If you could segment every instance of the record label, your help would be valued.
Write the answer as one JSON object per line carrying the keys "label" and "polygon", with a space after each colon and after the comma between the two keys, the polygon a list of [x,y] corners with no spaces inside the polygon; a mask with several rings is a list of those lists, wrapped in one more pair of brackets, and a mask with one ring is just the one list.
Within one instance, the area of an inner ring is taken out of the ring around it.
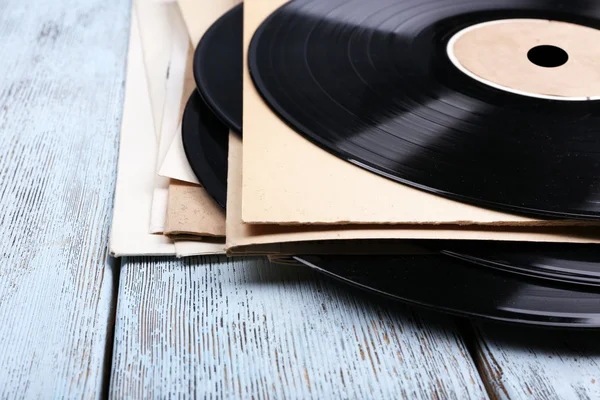
{"label": "record label", "polygon": [[554,100],[575,101],[596,100],[600,99],[600,45],[600,30],[565,22],[534,19],[507,19],[476,24],[460,31],[451,38],[447,47],[449,57],[455,66],[472,78],[492,87],[522,95]]}

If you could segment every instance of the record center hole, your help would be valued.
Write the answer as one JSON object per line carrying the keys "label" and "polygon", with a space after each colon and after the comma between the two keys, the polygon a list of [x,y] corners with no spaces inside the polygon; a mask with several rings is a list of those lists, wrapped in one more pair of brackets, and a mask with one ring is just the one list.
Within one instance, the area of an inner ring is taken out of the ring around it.
{"label": "record center hole", "polygon": [[566,51],[559,47],[554,46],[550,45],[539,45],[541,46],[536,46],[529,50],[527,54],[528,59],[534,64],[541,67],[552,68],[557,67],[563,65],[567,62],[569,57]]}

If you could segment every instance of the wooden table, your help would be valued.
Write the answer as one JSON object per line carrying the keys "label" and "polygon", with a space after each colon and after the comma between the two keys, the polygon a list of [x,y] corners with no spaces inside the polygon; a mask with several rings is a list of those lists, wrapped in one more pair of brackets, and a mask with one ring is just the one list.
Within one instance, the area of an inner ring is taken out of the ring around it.
{"label": "wooden table", "polygon": [[322,399],[411,398],[600,398],[600,341],[597,333],[574,333],[475,323],[398,304],[360,292],[300,267],[271,265],[265,259],[206,257],[181,260],[143,257],[112,260],[106,254],[114,187],[123,96],[130,4],[122,0],[84,0],[42,1],[3,0],[0,4],[0,199],[0,398],[188,397],[263,399],[306,398]]}

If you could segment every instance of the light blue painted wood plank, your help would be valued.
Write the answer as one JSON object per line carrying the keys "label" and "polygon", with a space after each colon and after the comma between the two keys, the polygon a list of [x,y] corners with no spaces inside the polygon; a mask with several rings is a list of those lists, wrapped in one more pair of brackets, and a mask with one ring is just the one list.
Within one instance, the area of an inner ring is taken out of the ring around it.
{"label": "light blue painted wood plank", "polygon": [[107,360],[105,350],[111,343],[111,319],[114,313],[113,269],[107,258],[107,238],[111,212],[118,144],[129,21],[129,2],[120,0],[67,0],[55,1],[33,0],[2,0],[0,4],[0,319],[0,398],[92,398],[100,396]]}
{"label": "light blue painted wood plank", "polygon": [[358,399],[441,398],[445,399],[488,398],[482,382],[452,319],[443,316],[414,311],[406,306],[370,296],[298,266],[271,265],[265,259],[206,257],[181,260],[142,258],[125,258],[123,262],[120,279],[110,395],[115,398],[159,398],[194,395],[198,398],[311,399]]}
{"label": "light blue painted wood plank", "polygon": [[598,331],[591,332],[539,329],[493,324],[483,324],[476,327],[476,359],[487,386],[496,399],[600,399],[600,343]]}

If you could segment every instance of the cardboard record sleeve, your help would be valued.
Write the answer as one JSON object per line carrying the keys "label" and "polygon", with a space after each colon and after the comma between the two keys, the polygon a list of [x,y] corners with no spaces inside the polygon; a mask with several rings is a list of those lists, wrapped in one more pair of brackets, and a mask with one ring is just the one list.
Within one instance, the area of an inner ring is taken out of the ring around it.
{"label": "cardboard record sleeve", "polygon": [[188,31],[192,45],[195,47],[203,35],[213,22],[219,18],[223,14],[231,8],[240,3],[240,0],[220,0],[214,1],[182,0],[176,0],[180,9]]}
{"label": "cardboard record sleeve", "polygon": [[407,224],[403,225],[352,224],[340,225],[283,226],[276,224],[247,224],[242,221],[242,183],[243,151],[241,139],[235,133],[230,133],[229,144],[228,191],[226,226],[226,250],[229,255],[270,255],[333,254],[348,254],[403,253],[407,251],[405,247],[409,239],[492,240],[554,242],[591,243],[600,243],[600,228],[591,226],[585,227],[493,226],[444,224],[440,225]]}
{"label": "cardboard record sleeve", "polygon": [[[166,207],[166,217],[164,234],[178,239],[185,238],[192,241],[197,240],[208,240],[217,237],[221,238],[225,236],[225,213],[213,200],[202,186],[198,184],[194,176],[194,182],[184,181],[176,179],[187,173],[193,174],[189,166],[181,144],[181,123],[174,135],[174,141],[162,167],[171,177],[168,187],[168,201]],[[194,2],[180,1],[179,6],[182,12],[193,45],[188,55],[185,76],[184,88],[180,102],[179,122],[181,122],[184,110],[190,96],[196,89],[195,81],[193,75],[193,64],[194,54],[193,49],[203,32],[230,7],[234,6],[238,2],[226,0],[211,2],[211,8],[203,13],[199,13]]]}
{"label": "cardboard record sleeve", "polygon": [[[132,9],[130,39],[127,58],[127,74],[119,150],[119,155],[113,214],[109,247],[110,254],[115,257],[141,255],[174,255],[180,257],[204,254],[220,254],[224,252],[224,244],[222,238],[220,244],[213,241],[201,242],[172,239],[161,234],[151,234],[149,230],[155,181],[158,141],[154,127],[154,114],[160,111],[152,108],[149,79],[156,79],[159,75],[147,75],[144,63],[144,49],[136,6]],[[183,79],[182,75],[173,79]]]}
{"label": "cardboard record sleeve", "polygon": [[224,212],[214,201],[202,187],[194,184],[172,180],[169,187],[169,195],[166,219],[165,232],[166,235],[179,235],[211,237],[225,237],[225,217]]}

